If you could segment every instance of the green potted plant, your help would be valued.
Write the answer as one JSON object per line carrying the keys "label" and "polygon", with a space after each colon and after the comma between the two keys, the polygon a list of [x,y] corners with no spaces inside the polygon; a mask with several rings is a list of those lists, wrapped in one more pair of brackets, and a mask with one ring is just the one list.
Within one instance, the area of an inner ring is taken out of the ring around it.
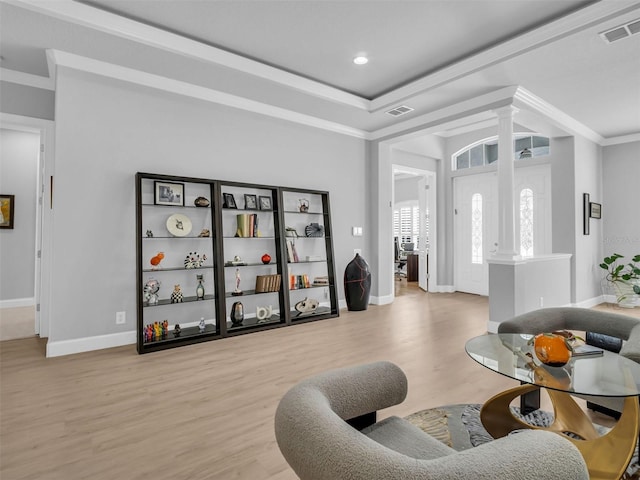
{"label": "green potted plant", "polygon": [[599,267],[607,272],[605,275],[605,281],[612,286],[616,294],[617,301],[620,306],[628,308],[632,308],[636,306],[640,297],[640,254],[635,255],[629,263],[624,263],[620,261],[625,257],[617,253],[604,258]]}

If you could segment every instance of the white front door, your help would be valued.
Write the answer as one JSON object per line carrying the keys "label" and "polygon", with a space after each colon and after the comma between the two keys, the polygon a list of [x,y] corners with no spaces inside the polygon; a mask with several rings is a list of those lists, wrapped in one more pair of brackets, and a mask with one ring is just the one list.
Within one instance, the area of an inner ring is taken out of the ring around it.
{"label": "white front door", "polygon": [[454,265],[455,285],[456,291],[488,296],[488,270],[487,257],[495,251],[498,237],[496,196],[497,188],[497,175],[493,173],[454,177]]}

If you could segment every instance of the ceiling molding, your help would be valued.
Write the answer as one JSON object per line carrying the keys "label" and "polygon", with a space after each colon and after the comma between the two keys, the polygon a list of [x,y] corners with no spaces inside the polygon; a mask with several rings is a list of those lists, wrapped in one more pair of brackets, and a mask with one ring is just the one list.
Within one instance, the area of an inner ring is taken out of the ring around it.
{"label": "ceiling molding", "polygon": [[56,77],[55,69],[61,66],[156,89],[171,93],[198,99],[288,121],[363,139],[369,139],[368,132],[345,125],[278,107],[181,81],[77,55],[57,50],[49,49],[47,55],[50,66],[54,66],[50,73]]}
{"label": "ceiling molding", "polygon": [[640,133],[632,134],[621,136],[606,138],[601,143],[602,146],[609,146],[627,143],[636,142],[640,142]]}
{"label": "ceiling molding", "polygon": [[528,51],[548,44],[607,19],[640,8],[640,3],[615,0],[603,0],[591,5],[500,44],[427,75],[413,82],[372,100],[370,111],[374,112],[407,100],[411,97],[466,76],[490,66],[507,60]]}
{"label": "ceiling molding", "polygon": [[252,75],[337,103],[365,110],[370,109],[370,101],[364,98],[324,84],[209,45],[104,11],[94,7],[69,0],[60,0],[53,2],[38,0],[2,0],[6,3],[96,30],[187,57],[220,65]]}
{"label": "ceiling molding", "polygon": [[411,83],[371,100],[349,93],[339,89],[194,40],[71,0],[60,0],[53,2],[42,0],[1,0],[7,3],[133,41],[187,57],[220,65],[262,78],[325,100],[374,113],[432,89],[523,53],[554,41],[592,25],[640,7],[638,1],[602,0],[561,18],[425,76]]}
{"label": "ceiling molding", "polygon": [[571,133],[579,135],[601,145],[602,145],[605,139],[599,134],[557,108],[522,87],[518,87],[514,95],[514,106],[531,110],[545,118],[548,122],[561,128]]}
{"label": "ceiling molding", "polygon": [[0,80],[11,83],[19,84],[41,89],[50,90],[55,91],[55,85],[53,79],[49,77],[44,77],[27,73],[17,71],[4,68],[0,68]]}

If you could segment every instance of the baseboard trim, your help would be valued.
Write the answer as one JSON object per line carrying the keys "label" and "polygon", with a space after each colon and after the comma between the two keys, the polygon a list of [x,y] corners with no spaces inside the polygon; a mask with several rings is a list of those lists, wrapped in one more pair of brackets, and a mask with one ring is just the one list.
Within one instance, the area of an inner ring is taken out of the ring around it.
{"label": "baseboard trim", "polygon": [[375,305],[383,305],[392,303],[394,299],[394,295],[386,295],[382,296],[371,296],[370,298],[370,302],[368,303]]}
{"label": "baseboard trim", "polygon": [[8,308],[12,308],[27,307],[35,306],[35,300],[34,296],[29,298],[23,298],[4,300],[0,300],[0,309]]}
{"label": "baseboard trim", "polygon": [[432,287],[430,285],[428,291],[431,293],[452,293],[456,292],[455,286],[451,285],[436,285]]}
{"label": "baseboard trim", "polygon": [[595,306],[605,302],[610,303],[616,303],[615,296],[611,295],[601,295],[596,297],[595,297],[579,302],[575,303],[573,306],[581,308],[591,308]]}
{"label": "baseboard trim", "polygon": [[56,341],[48,341],[46,349],[46,357],[54,357],[110,348],[134,344],[136,343],[136,331],[129,331],[120,333],[74,339],[70,340]]}

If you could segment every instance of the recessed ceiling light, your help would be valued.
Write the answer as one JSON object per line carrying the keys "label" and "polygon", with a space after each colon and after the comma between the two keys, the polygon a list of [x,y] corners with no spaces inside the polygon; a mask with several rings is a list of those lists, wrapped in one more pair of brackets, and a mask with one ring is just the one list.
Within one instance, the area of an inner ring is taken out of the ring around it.
{"label": "recessed ceiling light", "polygon": [[367,57],[363,56],[358,56],[353,59],[353,63],[357,65],[363,65],[367,63],[369,61]]}

